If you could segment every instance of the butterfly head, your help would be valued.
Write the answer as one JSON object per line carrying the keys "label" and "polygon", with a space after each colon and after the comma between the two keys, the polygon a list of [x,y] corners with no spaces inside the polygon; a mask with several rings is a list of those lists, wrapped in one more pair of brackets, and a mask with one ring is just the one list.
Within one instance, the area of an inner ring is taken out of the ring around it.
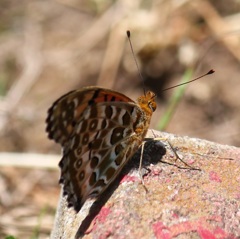
{"label": "butterfly head", "polygon": [[137,101],[143,110],[148,113],[151,114],[156,110],[157,106],[156,102],[155,101],[156,96],[155,93],[154,93],[150,91],[149,90],[146,94],[140,97],[139,97]]}

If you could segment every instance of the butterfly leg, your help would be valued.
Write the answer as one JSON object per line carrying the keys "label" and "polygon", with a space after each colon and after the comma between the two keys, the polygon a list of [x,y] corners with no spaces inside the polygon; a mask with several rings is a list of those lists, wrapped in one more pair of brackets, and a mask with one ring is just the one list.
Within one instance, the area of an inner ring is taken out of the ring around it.
{"label": "butterfly leg", "polygon": [[144,140],[151,140],[163,142],[162,141],[168,142],[167,143],[169,146],[171,151],[174,153],[175,157],[175,164],[174,164],[161,160],[164,164],[165,163],[176,166],[179,168],[186,169],[185,167],[178,166],[176,163],[178,160],[183,163],[186,167],[192,170],[196,170],[201,171],[201,169],[195,168],[186,163],[178,154],[176,150],[173,146],[168,140],[169,139],[163,138],[147,138]]}
{"label": "butterfly leg", "polygon": [[142,172],[142,167],[143,155],[145,142],[143,142],[141,146],[141,152],[140,157],[139,168],[138,170],[140,179],[143,186],[147,194],[148,192],[148,190],[144,183]]}
{"label": "butterfly leg", "polygon": [[177,160],[178,160],[184,164],[186,166],[193,170],[196,170],[201,171],[201,169],[195,168],[186,163],[182,158],[181,160],[181,158],[177,153],[177,152],[169,141],[166,142],[169,144],[169,145],[172,151],[175,155],[175,162],[177,162]]}
{"label": "butterfly leg", "polygon": [[159,141],[155,141],[153,138],[149,139],[151,138],[147,139],[144,139],[144,140],[140,148],[139,149],[138,158],[140,159],[139,161],[139,165],[138,170],[140,179],[143,186],[147,193],[148,191],[148,190],[145,185],[143,178],[143,174],[142,169],[144,168],[149,172],[147,173],[151,172],[151,170],[147,168],[147,165],[159,163],[157,162],[161,161],[162,156],[166,154],[166,149],[164,144]]}

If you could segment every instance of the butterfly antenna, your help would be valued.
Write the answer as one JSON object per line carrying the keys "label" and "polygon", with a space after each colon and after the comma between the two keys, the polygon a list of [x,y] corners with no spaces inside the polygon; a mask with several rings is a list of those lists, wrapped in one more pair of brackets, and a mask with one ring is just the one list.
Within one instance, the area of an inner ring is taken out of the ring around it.
{"label": "butterfly antenna", "polygon": [[194,81],[199,80],[199,79],[211,74],[213,74],[215,72],[212,68],[211,70],[204,74],[192,80],[184,82],[185,83],[178,84],[164,89],[161,91],[164,91],[175,88],[179,86],[187,84]]}
{"label": "butterfly antenna", "polygon": [[133,48],[131,41],[131,35],[129,30],[126,31],[129,42],[132,54],[137,67],[138,72],[140,77],[142,81],[144,93],[145,96],[146,94],[144,82],[144,79],[139,68],[139,66],[137,62],[135,54]]}

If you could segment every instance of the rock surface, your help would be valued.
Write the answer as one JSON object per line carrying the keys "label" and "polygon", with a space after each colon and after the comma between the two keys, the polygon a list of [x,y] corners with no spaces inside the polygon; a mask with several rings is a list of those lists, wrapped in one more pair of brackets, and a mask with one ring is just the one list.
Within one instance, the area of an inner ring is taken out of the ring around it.
{"label": "rock surface", "polygon": [[[218,144],[203,140],[177,136],[150,130],[149,134],[157,138],[162,138],[167,150],[166,155],[161,159],[176,166],[160,162],[156,163],[156,156],[153,151],[151,156],[154,160],[154,164],[150,164],[148,159],[144,163],[148,169],[144,176],[144,182],[148,192],[144,188],[139,177],[137,157],[123,170],[120,177],[114,184],[93,206],[90,201],[77,215],[73,210],[66,207],[65,199],[61,197],[56,217],[55,226],[52,232],[51,238],[74,238],[78,230],[76,238],[148,238],[166,239],[181,238],[198,238],[207,239],[240,238],[240,148]],[[201,169],[201,171],[190,169],[179,160],[177,160],[173,151],[169,145],[170,143],[178,154],[190,167]],[[91,211],[87,217],[89,207]]]}

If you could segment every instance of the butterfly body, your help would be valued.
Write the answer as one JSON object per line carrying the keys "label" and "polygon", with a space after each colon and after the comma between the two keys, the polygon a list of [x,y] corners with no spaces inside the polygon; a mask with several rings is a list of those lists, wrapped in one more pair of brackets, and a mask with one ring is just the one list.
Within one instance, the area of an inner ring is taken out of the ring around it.
{"label": "butterfly body", "polygon": [[80,90],[70,92],[57,100],[48,111],[47,126],[47,130],[49,137],[62,145],[63,149],[63,156],[59,164],[61,171],[60,183],[62,183],[64,194],[66,195],[69,206],[73,206],[76,211],[79,211],[86,200],[90,197],[97,197],[104,192],[117,176],[123,167],[129,160],[137,150],[141,144],[148,130],[152,114],[156,110],[155,94],[149,91],[135,102],[126,96],[118,92],[107,89],[96,87],[87,87]]}

